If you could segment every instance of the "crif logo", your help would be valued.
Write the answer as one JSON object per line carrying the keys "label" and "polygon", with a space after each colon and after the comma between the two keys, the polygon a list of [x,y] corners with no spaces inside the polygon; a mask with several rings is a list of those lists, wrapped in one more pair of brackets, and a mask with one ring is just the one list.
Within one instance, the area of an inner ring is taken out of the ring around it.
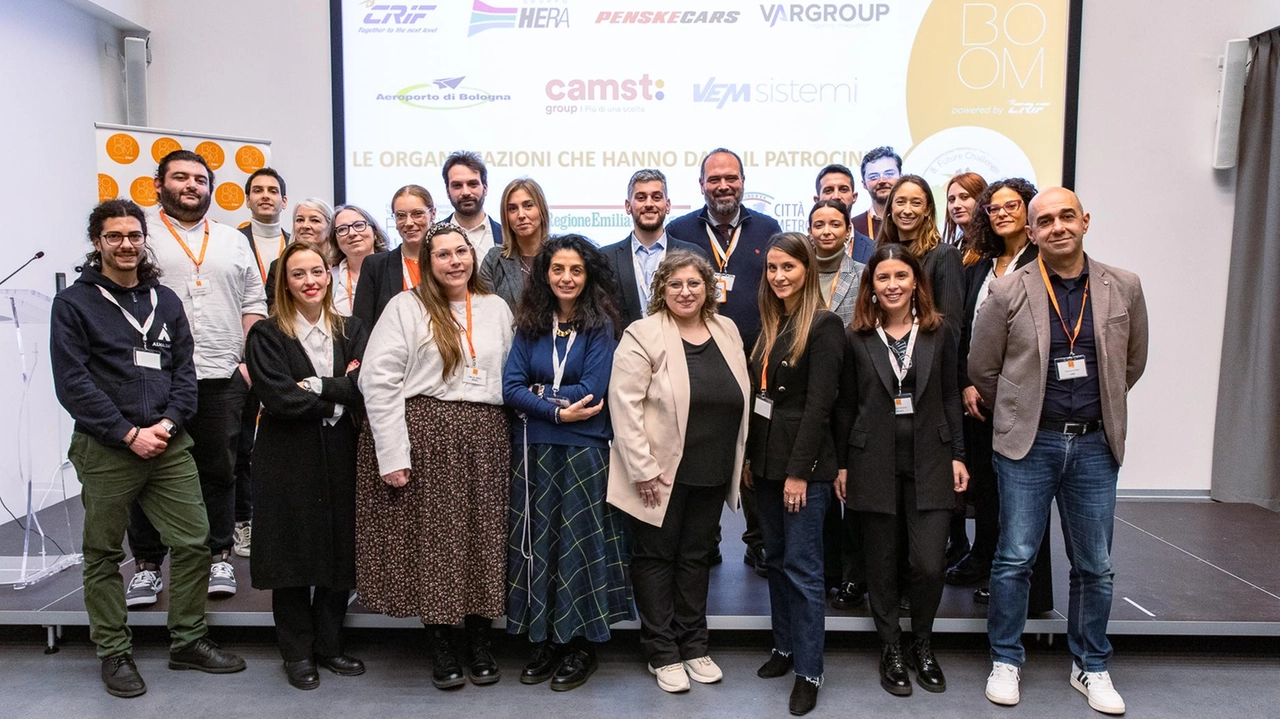
{"label": "crif logo", "polygon": [[819,3],[805,4],[796,3],[787,5],[779,4],[759,5],[764,20],[773,28],[779,22],[838,23],[846,24],[878,21],[890,11],[890,5],[883,3],[847,3],[838,5],[833,3],[817,4]]}
{"label": "crif logo", "polygon": [[369,10],[362,23],[366,25],[413,25],[426,17],[428,13],[437,9],[437,5],[369,4]]}
{"label": "crif logo", "polygon": [[1008,114],[1025,114],[1032,115],[1040,113],[1049,107],[1049,103],[1045,102],[1032,103],[1030,102],[1020,102],[1010,99],[1009,104]]}
{"label": "crif logo", "polygon": [[564,6],[546,6],[515,8],[493,7],[480,0],[474,0],[468,37],[490,29],[556,29],[569,27],[569,8]]}
{"label": "crif logo", "polygon": [[727,102],[751,102],[751,89],[749,84],[716,83],[714,75],[704,84],[694,84],[694,101],[698,103],[714,103],[718,109],[722,109]]}

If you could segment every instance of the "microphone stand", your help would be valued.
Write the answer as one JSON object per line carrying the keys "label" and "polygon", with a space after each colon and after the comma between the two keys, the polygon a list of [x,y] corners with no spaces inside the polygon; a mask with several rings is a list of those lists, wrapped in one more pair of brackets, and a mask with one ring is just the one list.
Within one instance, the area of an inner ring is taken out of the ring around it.
{"label": "microphone stand", "polygon": [[44,256],[44,252],[42,251],[36,253],[33,257],[29,259],[22,265],[3,279],[4,280],[0,280],[0,285],[2,285],[24,269],[35,260],[40,259]]}

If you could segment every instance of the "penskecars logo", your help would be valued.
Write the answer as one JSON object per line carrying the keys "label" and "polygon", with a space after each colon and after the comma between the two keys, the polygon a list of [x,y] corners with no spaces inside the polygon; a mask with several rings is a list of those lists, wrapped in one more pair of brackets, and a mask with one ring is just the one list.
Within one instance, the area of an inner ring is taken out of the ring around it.
{"label": "penskecars logo", "polygon": [[626,11],[600,11],[595,20],[596,24],[732,24],[739,22],[740,10],[697,11],[693,10],[655,11],[648,10],[630,10]]}
{"label": "penskecars logo", "polygon": [[608,113],[622,113],[645,112],[648,103],[665,100],[665,82],[661,79],[652,79],[645,73],[638,78],[625,78],[569,79],[553,78],[546,83],[545,92],[548,99],[561,104],[547,105],[545,114]]}
{"label": "penskecars logo", "polygon": [[508,102],[513,98],[508,94],[496,94],[477,88],[462,85],[465,76],[435,79],[429,82],[409,86],[395,93],[388,94],[378,93],[375,99],[379,101],[392,102],[399,102],[409,107],[430,110],[456,110],[472,108],[489,103]]}
{"label": "penskecars logo", "polygon": [[421,4],[387,4],[377,3],[373,0],[366,0],[361,4],[366,7],[367,11],[358,30],[359,34],[417,34],[437,32],[438,27],[431,25],[431,19],[438,6]]}
{"label": "penskecars logo", "polygon": [[569,9],[566,0],[543,0],[539,5],[533,5],[527,0],[525,7],[497,7],[491,6],[481,0],[473,0],[473,6],[468,34],[468,38],[484,31],[494,29],[567,29],[570,25]]}
{"label": "penskecars logo", "polygon": [[828,3],[813,3],[807,4],[796,3],[792,4],[760,4],[760,10],[764,21],[774,28],[779,22],[800,23],[814,23],[832,25],[840,24],[845,25],[878,22],[890,11],[890,5],[883,3],[846,3],[842,4]]}
{"label": "penskecars logo", "polygon": [[704,83],[694,83],[693,102],[714,104],[717,109],[723,109],[728,103],[783,104],[839,104],[850,103],[856,100],[857,90],[856,83],[819,83],[771,78],[766,82],[748,83],[717,82],[717,78],[713,75]]}

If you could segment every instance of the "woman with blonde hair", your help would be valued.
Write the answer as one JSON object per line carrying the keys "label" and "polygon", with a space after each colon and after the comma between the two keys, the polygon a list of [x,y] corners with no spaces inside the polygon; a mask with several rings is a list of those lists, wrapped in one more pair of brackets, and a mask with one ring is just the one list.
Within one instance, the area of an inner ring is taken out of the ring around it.
{"label": "woman with blonde hair", "polygon": [[531,272],[534,258],[549,235],[549,211],[543,190],[538,183],[530,178],[519,178],[509,183],[502,193],[502,245],[491,248],[483,260],[480,273],[494,292],[506,301],[512,312],[516,312],[524,290],[525,283]]}
{"label": "woman with blonde hair", "polygon": [[334,304],[336,312],[348,317],[354,313],[355,296],[365,258],[373,254],[389,251],[388,237],[369,212],[355,205],[343,205],[336,208],[330,239],[334,279]]}

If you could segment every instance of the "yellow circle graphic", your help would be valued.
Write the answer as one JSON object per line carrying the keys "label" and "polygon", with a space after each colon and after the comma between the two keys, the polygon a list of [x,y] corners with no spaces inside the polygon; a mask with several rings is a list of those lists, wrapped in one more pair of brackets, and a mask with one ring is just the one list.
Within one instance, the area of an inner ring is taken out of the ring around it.
{"label": "yellow circle graphic", "polygon": [[128,164],[137,160],[140,155],[140,147],[136,139],[127,133],[116,133],[107,138],[105,146],[108,157],[113,161],[120,164]]}
{"label": "yellow circle graphic", "polygon": [[239,147],[235,155],[235,161],[240,170],[247,173],[251,173],[265,166],[265,157],[261,150],[252,146],[247,145]]}
{"label": "yellow circle graphic", "polygon": [[194,151],[206,160],[211,170],[218,170],[225,163],[225,153],[221,146],[217,143],[212,141],[205,141],[197,145]]}
{"label": "yellow circle graphic", "polygon": [[239,209],[244,203],[244,192],[239,186],[231,182],[225,182],[218,185],[214,196],[218,206],[225,210],[231,211]]}
{"label": "yellow circle graphic", "polygon": [[117,182],[109,175],[102,173],[98,173],[98,201],[101,202],[117,198],[119,194],[119,187]]}
{"label": "yellow circle graphic", "polygon": [[131,198],[138,204],[144,206],[154,206],[157,202],[157,198],[154,185],[154,178],[147,176],[140,176],[131,182],[129,190]]}
{"label": "yellow circle graphic", "polygon": [[172,152],[184,148],[174,139],[166,136],[159,138],[152,143],[151,152],[154,161],[158,163],[167,155]]}

